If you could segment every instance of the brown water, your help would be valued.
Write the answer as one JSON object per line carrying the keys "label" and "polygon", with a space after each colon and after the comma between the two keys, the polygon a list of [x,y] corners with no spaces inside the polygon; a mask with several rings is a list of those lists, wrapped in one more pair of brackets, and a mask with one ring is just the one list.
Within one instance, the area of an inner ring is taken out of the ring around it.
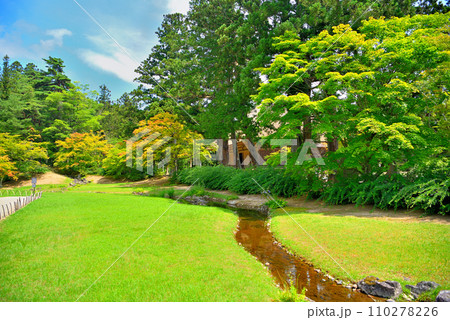
{"label": "brown water", "polygon": [[290,285],[294,285],[300,293],[303,288],[307,288],[306,296],[311,299],[318,302],[371,302],[375,301],[373,298],[358,291],[354,291],[343,286],[328,278],[325,274],[315,271],[314,267],[309,264],[302,259],[290,253],[284,248],[275,242],[276,240],[270,231],[266,219],[255,212],[241,210],[238,212],[240,216],[236,239],[246,250],[254,256],[269,269],[280,287],[285,288]]}

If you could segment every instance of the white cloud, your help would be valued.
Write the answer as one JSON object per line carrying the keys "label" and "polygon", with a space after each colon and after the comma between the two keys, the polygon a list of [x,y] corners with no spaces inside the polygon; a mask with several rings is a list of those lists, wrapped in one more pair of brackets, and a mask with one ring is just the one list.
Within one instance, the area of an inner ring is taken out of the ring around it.
{"label": "white cloud", "polygon": [[185,14],[188,12],[189,8],[189,0],[168,0],[167,3],[167,7],[170,11],[170,13],[181,13]]}
{"label": "white cloud", "polygon": [[86,35],[86,37],[96,48],[84,49],[79,51],[80,58],[91,67],[111,74],[129,83],[133,83],[133,80],[139,76],[134,71],[139,65],[141,61],[145,59],[151,51],[151,49],[155,44],[155,39],[143,31],[136,28],[121,28],[114,26],[106,28],[108,32],[120,45],[123,49],[120,48],[109,36],[102,32],[94,35]]}
{"label": "white cloud", "polygon": [[61,46],[62,46],[63,42],[63,37],[66,36],[71,36],[72,34],[73,33],[69,30],[65,29],[52,29],[46,31],[46,34],[49,35],[53,37],[56,45]]}
{"label": "white cloud", "polygon": [[40,41],[41,49],[48,52],[55,48],[56,46],[61,47],[63,44],[63,40],[64,36],[71,36],[72,34],[73,33],[69,30],[65,29],[52,29],[46,31],[46,35],[53,37],[51,38],[53,39],[42,40]]}
{"label": "white cloud", "polygon": [[92,50],[87,49],[80,51],[81,58],[89,65],[94,68],[110,73],[123,80],[130,83],[133,83],[133,81],[138,75],[134,71],[138,66],[138,64],[124,53],[117,51],[115,53],[108,55],[103,54],[92,51]]}
{"label": "white cloud", "polygon": [[[108,27],[107,29],[109,34],[130,54],[133,59],[142,60],[146,58],[151,51],[151,48],[157,43],[155,37],[149,37],[149,35],[138,29],[134,28],[128,28]],[[86,38],[100,50],[109,53],[113,53],[120,50],[117,45],[109,36],[102,32],[94,35],[86,35]]]}
{"label": "white cloud", "polygon": [[[54,48],[63,46],[64,37],[72,35],[72,31],[65,29],[51,29],[43,32],[36,26],[21,20],[17,20],[12,26],[10,30],[3,28],[0,32],[0,54],[2,55],[7,54],[15,59],[17,58],[38,59],[49,54]],[[39,41],[39,43],[25,45],[22,39],[23,35],[30,35],[36,38],[46,38]]]}

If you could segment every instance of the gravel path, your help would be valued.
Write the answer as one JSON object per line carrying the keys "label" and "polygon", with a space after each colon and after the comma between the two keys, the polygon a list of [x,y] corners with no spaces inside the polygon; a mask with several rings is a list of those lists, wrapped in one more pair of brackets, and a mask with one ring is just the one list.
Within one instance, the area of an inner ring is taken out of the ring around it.
{"label": "gravel path", "polygon": [[26,198],[24,197],[0,197],[0,208],[2,205],[13,204],[18,200],[20,199],[24,200]]}
{"label": "gravel path", "polygon": [[[31,197],[22,197],[18,196],[20,197],[0,197],[0,220],[7,218],[9,216],[22,208],[27,201],[27,200],[30,201]],[[19,204],[17,202],[20,200]]]}

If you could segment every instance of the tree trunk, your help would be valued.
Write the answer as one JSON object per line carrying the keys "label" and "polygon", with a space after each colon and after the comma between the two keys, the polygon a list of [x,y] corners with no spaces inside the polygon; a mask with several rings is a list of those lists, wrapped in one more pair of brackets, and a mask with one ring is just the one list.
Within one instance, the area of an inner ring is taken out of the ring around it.
{"label": "tree trunk", "polygon": [[[292,153],[296,153],[303,143],[303,137],[302,133],[298,133],[296,138],[297,142],[298,143],[294,146],[292,146],[291,151]],[[302,131],[302,127],[298,126],[300,127],[296,127],[297,130],[301,132]]]}
{"label": "tree trunk", "polygon": [[222,163],[223,165],[228,166],[230,165],[230,156],[229,151],[230,153],[229,146],[229,141],[227,140],[223,140],[223,146]]}
{"label": "tree trunk", "polygon": [[308,116],[304,119],[303,124],[303,137],[304,141],[309,140],[307,139],[312,139],[312,117],[310,116]]}
{"label": "tree trunk", "polygon": [[328,152],[334,152],[338,150],[339,144],[339,143],[337,138],[334,138],[331,140],[329,142],[327,138]]}
{"label": "tree trunk", "polygon": [[396,167],[395,163],[391,163],[388,170],[387,175],[389,177],[391,177],[396,171]]}

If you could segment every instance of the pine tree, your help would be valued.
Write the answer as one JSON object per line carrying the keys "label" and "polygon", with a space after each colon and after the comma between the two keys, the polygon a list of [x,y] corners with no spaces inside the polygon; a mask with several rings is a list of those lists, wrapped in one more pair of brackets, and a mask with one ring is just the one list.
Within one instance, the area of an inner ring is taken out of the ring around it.
{"label": "pine tree", "polygon": [[5,55],[3,59],[3,65],[0,83],[0,91],[1,89],[0,99],[4,100],[8,99],[10,95],[11,81],[11,71],[9,63],[9,59],[10,59],[8,55]]}

